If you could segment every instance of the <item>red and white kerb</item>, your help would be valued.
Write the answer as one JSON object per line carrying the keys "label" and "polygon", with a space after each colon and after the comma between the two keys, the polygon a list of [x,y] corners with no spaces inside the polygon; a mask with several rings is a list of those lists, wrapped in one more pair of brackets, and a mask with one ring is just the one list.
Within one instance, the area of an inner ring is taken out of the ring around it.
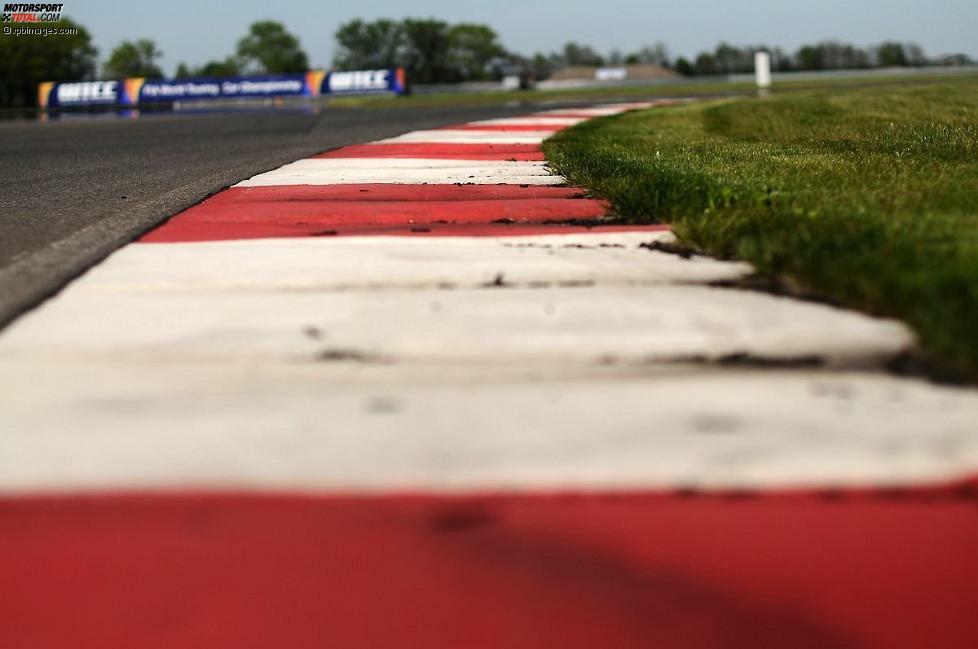
{"label": "red and white kerb", "polygon": [[829,307],[726,287],[752,272],[748,265],[662,252],[672,236],[664,226],[631,226],[607,220],[608,205],[552,172],[540,151],[543,139],[580,121],[649,105],[626,104],[549,111],[427,130],[331,151],[250,178],[188,209],[119,251],[0,337],[0,647],[174,647],[759,648],[970,649],[978,645],[978,395],[874,371],[914,343],[905,326]]}

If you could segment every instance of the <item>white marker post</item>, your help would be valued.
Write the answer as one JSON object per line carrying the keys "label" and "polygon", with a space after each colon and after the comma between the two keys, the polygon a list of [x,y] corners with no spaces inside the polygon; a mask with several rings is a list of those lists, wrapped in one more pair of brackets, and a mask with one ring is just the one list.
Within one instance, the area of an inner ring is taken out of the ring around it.
{"label": "white marker post", "polygon": [[758,88],[765,89],[770,88],[772,83],[770,54],[765,51],[757,51],[754,55],[756,84]]}

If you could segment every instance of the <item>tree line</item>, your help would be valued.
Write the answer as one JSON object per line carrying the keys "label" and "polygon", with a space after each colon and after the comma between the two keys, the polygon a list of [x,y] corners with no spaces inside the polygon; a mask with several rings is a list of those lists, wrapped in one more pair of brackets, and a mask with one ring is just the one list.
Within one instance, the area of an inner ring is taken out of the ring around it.
{"label": "tree line", "polygon": [[681,57],[672,62],[673,69],[686,76],[702,76],[752,72],[754,67],[754,54],[758,51],[765,51],[771,54],[772,68],[776,71],[811,71],[849,69],[864,69],[886,67],[921,67],[930,65],[971,63],[969,58],[962,56],[963,60],[937,60],[927,57],[920,45],[893,41],[885,42],[873,47],[863,48],[851,43],[830,40],[801,46],[791,54],[779,47],[771,47],[766,45],[736,46],[722,41],[713,51],[703,51],[691,60]]}
{"label": "tree line", "polygon": [[704,51],[691,58],[671,56],[668,47],[661,41],[630,53],[613,50],[606,56],[589,46],[574,42],[567,43],[562,50],[549,53],[537,53],[528,59],[516,58],[523,62],[537,79],[546,79],[559,69],[570,66],[617,66],[639,64],[656,64],[688,77],[721,75],[753,72],[755,52],[762,51],[770,52],[773,70],[782,72],[880,68],[885,67],[920,67],[934,65],[971,65],[975,63],[965,54],[946,55],[938,58],[929,58],[918,44],[889,41],[866,49],[850,43],[829,40],[801,46],[791,54],[781,48],[766,45],[738,46],[722,42],[711,51]]}
{"label": "tree line", "polygon": [[[527,56],[508,50],[490,26],[474,23],[449,23],[440,19],[404,19],[352,20],[340,25],[335,32],[334,68],[342,70],[405,67],[410,82],[420,84],[496,80],[508,70],[518,69],[541,81],[568,66],[616,66],[634,64],[658,64],[685,76],[705,76],[752,72],[755,51],[769,51],[774,71],[801,71],[946,64],[961,65],[974,63],[968,56],[957,54],[936,59],[928,57],[917,44],[892,41],[865,48],[850,43],[826,41],[801,46],[794,52],[764,45],[738,46],[723,42],[690,58],[673,56],[662,41],[628,52],[614,50],[604,55],[589,45],[571,41],[555,52],[540,52]],[[100,66],[88,29],[66,18],[57,23],[31,25],[76,29],[76,33],[35,38],[0,34],[0,107],[33,106],[36,101],[36,88],[39,81],[137,77],[158,78],[165,76],[158,63],[162,55],[154,41],[145,38],[120,42]],[[180,62],[174,78],[301,72],[309,68],[308,58],[297,37],[278,22],[265,20],[253,23],[229,56],[193,66]]]}
{"label": "tree line", "polygon": [[864,48],[851,43],[828,40],[802,46],[792,53],[768,45],[738,46],[722,41],[711,51],[703,51],[692,57],[672,57],[668,48],[661,40],[628,53],[616,49],[606,55],[586,44],[570,41],[557,51],[526,56],[509,50],[502,45],[496,32],[489,26],[470,23],[451,24],[435,19],[376,20],[368,21],[357,19],[341,25],[334,34],[337,48],[333,63],[339,69],[404,66],[413,83],[443,83],[497,79],[506,67],[517,66],[538,80],[545,80],[558,70],[571,66],[615,66],[639,64],[652,64],[671,69],[684,76],[706,76],[753,72],[755,52],[762,50],[771,53],[773,68],[777,71],[805,71],[903,66],[952,65],[974,64],[970,57],[960,54],[931,59],[918,44],[890,41]]}

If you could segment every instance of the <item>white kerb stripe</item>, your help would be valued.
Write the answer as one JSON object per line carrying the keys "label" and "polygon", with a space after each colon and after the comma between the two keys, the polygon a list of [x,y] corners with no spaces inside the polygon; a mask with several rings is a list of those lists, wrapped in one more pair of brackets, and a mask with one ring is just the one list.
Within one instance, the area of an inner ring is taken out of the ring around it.
{"label": "white kerb stripe", "polygon": [[310,324],[330,333],[327,346],[405,363],[504,364],[587,366],[611,358],[624,365],[695,358],[717,359],[735,355],[766,359],[818,358],[834,366],[876,365],[907,349],[914,339],[903,325],[812,303],[794,301],[759,293],[690,285],[555,287],[519,290],[493,290],[482,288],[395,290],[302,291],[284,287],[258,292],[206,287],[184,291],[152,290],[125,293],[87,290],[82,282],[16,323],[0,341],[0,361],[17,356],[29,362],[43,358],[127,358],[148,361],[313,360],[325,344],[301,334]]}
{"label": "white kerb stripe", "polygon": [[501,184],[559,185],[564,183],[566,179],[552,173],[543,162],[485,161],[380,158],[376,159],[307,159],[298,161],[238,183],[235,187],[294,185],[371,184],[375,183],[404,184]]}
{"label": "white kerb stripe", "polygon": [[586,233],[516,237],[443,237],[421,238],[376,236],[358,237],[261,239],[127,246],[83,277],[84,290],[119,293],[120,302],[127,298],[121,294],[160,290],[180,291],[220,289],[243,291],[294,290],[334,290],[358,288],[473,288],[492,284],[500,274],[512,286],[566,283],[621,284],[690,283],[739,279],[752,271],[749,264],[719,261],[704,257],[682,260],[679,256],[640,248],[641,244],[673,239],[669,232]]}
{"label": "white kerb stripe", "polygon": [[280,170],[292,168],[307,168],[343,170],[371,170],[436,169],[448,169],[469,168],[475,166],[488,169],[522,170],[528,173],[535,173],[539,171],[546,171],[548,163],[544,161],[480,160],[412,158],[379,157],[375,158],[307,158],[283,165]]}
{"label": "white kerb stripe", "polygon": [[543,116],[550,115],[571,114],[592,117],[596,117],[614,115],[625,112],[625,109],[615,108],[569,108],[567,109],[558,109],[543,111],[535,114]]}
{"label": "white kerb stripe", "polygon": [[51,364],[37,359],[0,375],[0,408],[11,432],[0,437],[0,490],[8,492],[84,488],[245,488],[341,490],[637,489],[691,487],[761,487],[904,484],[954,479],[978,468],[978,437],[973,434],[978,402],[974,392],[882,375],[779,371],[675,372],[577,377],[502,379],[435,368],[426,373],[389,366],[362,367],[352,363],[286,364],[151,364],[88,362]]}

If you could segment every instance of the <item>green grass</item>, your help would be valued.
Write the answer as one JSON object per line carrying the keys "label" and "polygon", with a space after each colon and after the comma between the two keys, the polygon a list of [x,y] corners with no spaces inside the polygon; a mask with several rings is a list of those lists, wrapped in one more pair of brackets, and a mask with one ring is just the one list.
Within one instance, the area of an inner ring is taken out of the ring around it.
{"label": "green grass", "polygon": [[938,375],[978,381],[978,83],[972,78],[945,82],[781,94],[763,98],[701,102],[594,120],[567,130],[544,143],[548,160],[571,180],[610,200],[619,216],[632,222],[670,222],[684,242],[718,256],[752,261],[760,272],[835,302],[907,322],[918,333],[927,365]]}

